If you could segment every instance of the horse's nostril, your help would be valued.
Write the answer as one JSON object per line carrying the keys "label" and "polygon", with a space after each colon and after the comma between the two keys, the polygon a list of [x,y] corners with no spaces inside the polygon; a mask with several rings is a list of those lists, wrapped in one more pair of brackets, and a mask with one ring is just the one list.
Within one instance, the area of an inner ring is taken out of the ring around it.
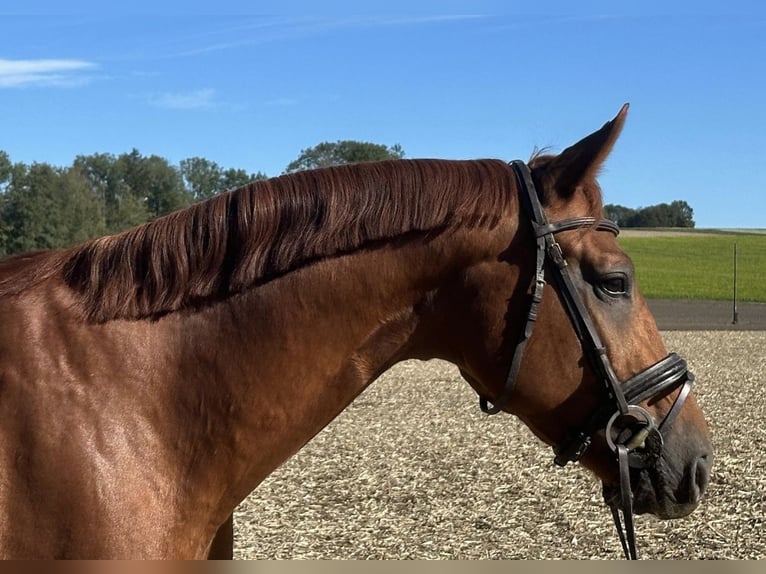
{"label": "horse's nostril", "polygon": [[710,478],[710,474],[712,463],[712,455],[704,454],[694,461],[690,468],[690,479],[689,483],[690,489],[689,495],[690,501],[695,502],[699,501],[707,486]]}

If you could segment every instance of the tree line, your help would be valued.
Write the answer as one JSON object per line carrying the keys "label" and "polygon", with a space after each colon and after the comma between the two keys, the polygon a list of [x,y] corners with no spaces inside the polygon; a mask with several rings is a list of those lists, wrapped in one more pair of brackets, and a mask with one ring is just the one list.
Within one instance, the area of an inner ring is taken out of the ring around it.
{"label": "tree line", "polygon": [[176,166],[156,155],[144,156],[136,149],[120,155],[98,154],[77,157],[69,167],[58,167],[43,163],[11,163],[7,153],[0,151],[0,255],[68,246],[97,236],[118,232],[207,198],[223,190],[240,186],[251,180],[265,178],[263,173],[250,173],[241,169],[225,169],[212,161],[197,157],[184,160]]}
{"label": "tree line", "polygon": [[685,200],[676,200],[669,203],[664,203],[635,209],[613,204],[604,205],[604,216],[612,220],[621,227],[650,227],[654,228],[663,227],[694,228],[695,224],[693,217],[693,209]]}
{"label": "tree line", "polygon": [[[0,150],[0,257],[31,251],[67,247],[94,237],[116,233],[253,181],[267,178],[267,174],[235,168],[225,168],[213,161],[199,157],[185,159],[174,165],[165,158],[155,155],[146,156],[134,149],[128,153],[117,155],[102,153],[77,156],[70,166],[60,167],[44,163],[13,163],[7,153]],[[387,159],[397,159],[405,156],[401,147],[351,141],[327,142],[302,150],[300,156],[285,168],[285,173],[329,165]]]}
{"label": "tree line", "polygon": [[[43,163],[13,163],[7,153],[0,149],[0,257],[25,252],[71,246],[94,237],[116,233],[253,181],[267,178],[267,174],[236,168],[225,168],[213,161],[199,157],[184,159],[176,165],[157,155],[146,156],[134,149],[119,155],[101,153],[77,156],[70,166],[61,167]],[[333,142],[324,142],[301,151],[300,155],[285,168],[285,173],[339,164],[402,158],[406,154],[398,144],[391,146],[349,140]],[[605,215],[624,227],[644,226],[659,227],[694,227],[692,208],[684,201],[675,201],[645,208],[632,209],[617,205],[605,205]]]}

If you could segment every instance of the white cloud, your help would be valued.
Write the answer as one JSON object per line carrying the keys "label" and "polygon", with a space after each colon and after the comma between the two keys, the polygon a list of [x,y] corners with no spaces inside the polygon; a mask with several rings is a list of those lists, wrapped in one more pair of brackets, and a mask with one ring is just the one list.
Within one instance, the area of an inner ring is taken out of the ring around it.
{"label": "white cloud", "polygon": [[88,81],[88,77],[82,74],[84,71],[95,68],[96,64],[87,61],[70,59],[9,60],[0,58],[0,88],[13,88],[31,86],[43,86],[66,87],[81,85]]}
{"label": "white cloud", "polygon": [[215,89],[207,88],[186,92],[165,92],[149,96],[149,103],[154,106],[168,109],[183,110],[189,110],[214,107]]}

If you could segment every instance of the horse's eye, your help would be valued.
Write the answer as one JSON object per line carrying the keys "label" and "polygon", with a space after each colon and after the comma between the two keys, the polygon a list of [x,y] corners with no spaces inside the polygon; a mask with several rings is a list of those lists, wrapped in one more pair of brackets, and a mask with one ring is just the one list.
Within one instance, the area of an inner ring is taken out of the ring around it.
{"label": "horse's eye", "polygon": [[616,273],[601,277],[599,286],[604,293],[611,296],[618,296],[625,295],[628,290],[628,284],[626,276],[621,273]]}

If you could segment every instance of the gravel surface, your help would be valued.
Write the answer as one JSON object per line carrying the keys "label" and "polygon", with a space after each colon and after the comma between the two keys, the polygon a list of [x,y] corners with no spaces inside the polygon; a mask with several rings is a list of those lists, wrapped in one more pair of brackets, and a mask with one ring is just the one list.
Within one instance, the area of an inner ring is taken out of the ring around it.
{"label": "gravel surface", "polygon": [[[551,452],[512,416],[486,417],[479,410],[475,396],[453,366],[439,361],[402,363],[384,375],[309,444],[273,474],[237,509],[235,557],[253,559],[309,558],[336,559],[467,559],[622,558],[622,552],[607,509],[602,504],[599,484],[585,469],[574,465],[561,470],[553,465]],[[668,347],[684,355],[697,376],[696,393],[710,423],[717,456],[706,500],[689,518],[663,522],[649,516],[637,516],[637,541],[641,558],[766,558],[764,519],[766,512],[766,402],[763,398],[765,365],[766,332],[746,331],[664,332]]]}

